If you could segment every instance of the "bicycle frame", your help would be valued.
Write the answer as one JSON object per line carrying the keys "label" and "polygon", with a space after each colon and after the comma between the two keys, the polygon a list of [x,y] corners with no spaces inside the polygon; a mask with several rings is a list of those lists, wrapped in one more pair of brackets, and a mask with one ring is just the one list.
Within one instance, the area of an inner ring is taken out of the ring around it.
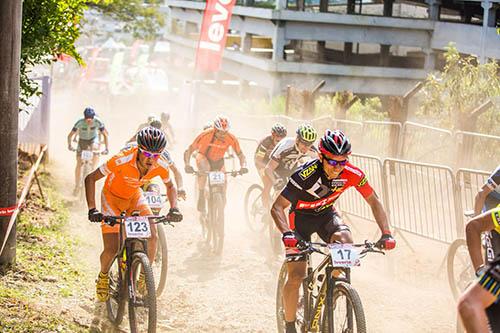
{"label": "bicycle frame", "polygon": [[[147,239],[131,238],[126,238],[124,235],[125,232],[123,223],[120,223],[119,241],[120,247],[119,251],[116,253],[119,255],[120,265],[120,273],[122,281],[126,281],[128,290],[128,296],[129,302],[132,301],[134,305],[142,305],[136,303],[136,298],[133,289],[133,277],[129,274],[125,276],[127,272],[130,272],[132,268],[132,261],[130,260],[135,252],[144,252],[147,256]],[[138,245],[142,246],[142,249],[138,249]],[[125,261],[125,265],[123,264]]]}
{"label": "bicycle frame", "polygon": [[[321,263],[317,267],[313,269],[310,262],[310,255],[308,255],[307,266],[307,275],[303,282],[304,298],[304,323],[306,328],[306,332],[320,332],[322,320],[321,315],[325,305],[328,312],[328,321],[329,327],[334,327],[333,308],[333,293],[337,279],[332,274],[334,270],[341,270],[345,273],[345,277],[340,280],[350,283],[350,268],[334,268],[330,257],[325,257]],[[318,277],[323,270],[325,278],[319,286],[319,291],[316,297],[313,296],[313,290],[318,280]],[[349,324],[352,324],[352,315],[349,315]],[[317,300],[314,302],[313,298]],[[349,313],[352,312],[348,309]]]}

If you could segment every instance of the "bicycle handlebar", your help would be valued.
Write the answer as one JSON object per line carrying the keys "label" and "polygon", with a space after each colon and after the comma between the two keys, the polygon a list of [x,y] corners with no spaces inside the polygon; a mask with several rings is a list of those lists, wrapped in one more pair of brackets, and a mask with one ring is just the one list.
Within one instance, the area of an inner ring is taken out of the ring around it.
{"label": "bicycle handlebar", "polygon": [[[156,224],[160,223],[172,225],[173,227],[172,223],[181,222],[179,221],[173,220],[171,216],[165,215],[148,215],[146,216],[140,216],[138,217],[148,218],[151,223]],[[136,217],[134,216],[103,216],[103,222],[108,225],[112,226],[116,224],[121,224],[123,220],[129,217]],[[157,220],[153,222],[151,222],[151,221],[152,220]]]}
{"label": "bicycle handlebar", "polygon": [[241,171],[234,170],[230,171],[204,171],[194,170],[193,175],[207,175],[211,172],[221,172],[227,175],[228,174],[229,174],[234,177],[238,176],[239,175],[243,175],[241,172]]}
{"label": "bicycle handlebar", "polygon": [[[326,243],[301,241],[303,242],[297,246],[301,251],[300,254],[304,254],[316,252],[325,255],[329,255],[320,250],[320,248],[324,248],[330,245]],[[385,253],[382,249],[378,247],[376,242],[370,242],[366,239],[364,243],[350,244],[355,247],[361,247],[365,248],[358,254],[364,257],[368,252],[379,253],[385,255]]]}

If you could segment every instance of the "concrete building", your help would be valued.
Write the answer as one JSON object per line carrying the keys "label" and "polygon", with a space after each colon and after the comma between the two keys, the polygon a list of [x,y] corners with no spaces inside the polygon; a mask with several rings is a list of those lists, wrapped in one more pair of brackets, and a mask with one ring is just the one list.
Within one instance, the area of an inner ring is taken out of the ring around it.
{"label": "concrete building", "polygon": [[[266,89],[270,96],[282,94],[287,85],[311,89],[320,79],[327,81],[321,92],[331,92],[349,90],[356,94],[402,96],[431,71],[442,66],[442,54],[449,43],[453,42],[461,53],[475,55],[483,62],[487,59],[500,59],[500,36],[497,32],[497,26],[500,21],[499,0],[490,0],[461,2],[454,0],[423,0],[399,3],[390,0],[384,3],[349,0],[342,4],[322,0],[318,3],[301,0],[278,0],[274,3],[245,0],[245,4],[238,2],[234,8],[230,26],[231,32],[223,58],[221,77],[239,80],[243,86],[251,85]],[[205,2],[166,0],[171,33],[167,36],[173,53],[191,63],[194,59]]]}

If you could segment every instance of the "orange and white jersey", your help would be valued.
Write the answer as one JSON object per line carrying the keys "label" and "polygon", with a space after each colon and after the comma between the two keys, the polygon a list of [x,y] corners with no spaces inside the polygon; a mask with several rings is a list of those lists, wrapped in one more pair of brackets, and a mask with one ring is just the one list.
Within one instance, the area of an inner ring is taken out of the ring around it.
{"label": "orange and white jersey", "polygon": [[154,163],[153,167],[149,170],[147,174],[140,178],[140,173],[136,164],[138,151],[138,147],[133,147],[122,151],[108,160],[108,161],[99,167],[100,172],[107,177],[105,183],[104,188],[119,198],[128,199],[135,195],[141,186],[151,181],[152,178],[159,176],[165,184],[170,181],[169,165],[165,157],[161,156]]}

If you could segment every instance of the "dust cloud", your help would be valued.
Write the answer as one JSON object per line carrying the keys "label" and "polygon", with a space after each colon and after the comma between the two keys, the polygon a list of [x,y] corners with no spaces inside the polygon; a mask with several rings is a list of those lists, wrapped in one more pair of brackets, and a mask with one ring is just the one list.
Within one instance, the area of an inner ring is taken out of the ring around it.
{"label": "dust cloud", "polygon": [[[220,257],[212,257],[204,247],[196,208],[193,176],[182,173],[189,198],[179,206],[186,219],[174,228],[166,228],[169,254],[169,272],[166,290],[159,301],[159,332],[276,332],[275,313],[276,281],[282,258],[272,256],[267,234],[256,234],[247,227],[244,218],[243,200],[247,187],[259,181],[254,171],[247,175],[229,180],[226,211],[224,251]],[[447,249],[443,244],[405,235],[396,234],[397,249],[385,255],[370,255],[363,259],[361,267],[353,271],[353,284],[361,296],[369,332],[451,332],[455,330],[456,320],[455,306],[446,281],[446,272],[442,263]],[[52,114],[50,155],[53,171],[59,179],[61,190],[69,197],[73,185],[74,153],[67,151],[66,136],[86,106],[93,106],[101,119],[105,122],[110,138],[110,156],[116,153],[134,133],[139,124],[144,122],[150,113],[171,112],[172,123],[178,139],[171,152],[179,168],[183,170],[182,153],[195,136],[203,122],[221,111],[216,98],[200,103],[199,119],[193,119],[187,108],[189,96],[185,82],[179,80],[178,90],[166,96],[130,96],[114,97],[97,89],[65,86],[65,82],[55,82],[52,94]],[[73,223],[71,230],[78,238],[83,239],[82,252],[88,253],[86,260],[90,271],[97,275],[99,264],[99,254],[102,248],[99,228],[86,221],[86,206],[75,201],[71,208]],[[349,219],[355,242],[378,239],[379,235],[375,224],[371,222]],[[253,168],[253,143],[244,144],[244,152],[249,160],[249,167]],[[95,321],[94,314],[87,303],[81,315]],[[89,300],[93,297],[93,279],[89,284]],[[223,108],[224,113],[231,117],[231,108]],[[255,127],[255,133],[262,133],[264,129]],[[236,98],[232,100],[236,105],[241,101]],[[122,329],[128,330],[125,320]]]}

